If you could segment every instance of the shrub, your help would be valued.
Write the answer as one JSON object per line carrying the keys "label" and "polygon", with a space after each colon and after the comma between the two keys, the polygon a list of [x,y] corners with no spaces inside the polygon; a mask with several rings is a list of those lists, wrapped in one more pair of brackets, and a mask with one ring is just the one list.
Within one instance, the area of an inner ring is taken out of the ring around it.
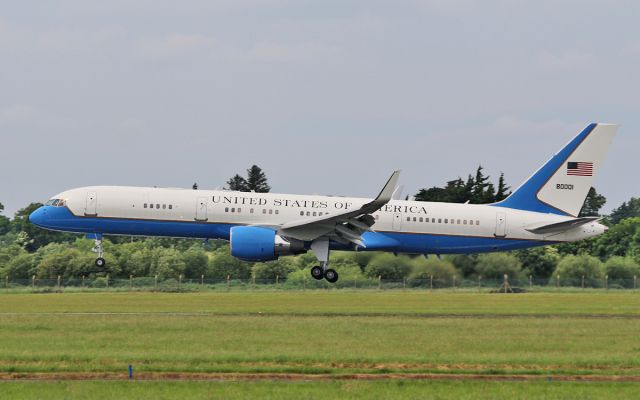
{"label": "shrub", "polygon": [[226,280],[228,275],[232,279],[249,279],[251,276],[251,264],[233,257],[230,253],[229,246],[223,246],[215,251],[213,258],[210,259],[208,267],[207,278],[211,278],[221,280]]}
{"label": "shrub", "polygon": [[409,276],[411,286],[430,286],[431,277],[433,277],[433,287],[445,287],[452,286],[454,278],[459,282],[461,281],[461,276],[453,264],[453,263],[448,260],[443,260],[432,257],[427,259],[420,257],[413,260],[411,273]]}
{"label": "shrub", "polygon": [[399,281],[408,276],[411,271],[411,259],[405,255],[394,256],[393,254],[383,253],[373,257],[366,269],[364,274],[369,277],[376,278],[380,276],[382,279],[389,280],[395,280]]}
{"label": "shrub", "polygon": [[640,276],[640,266],[631,258],[615,256],[608,259],[604,265],[605,274],[606,274],[611,282],[622,286],[628,288],[633,287],[633,282],[634,276]]}
{"label": "shrub", "polygon": [[185,266],[184,275],[188,278],[199,278],[207,272],[208,258],[207,253],[203,250],[201,245],[194,245],[182,253],[182,258],[184,262]]}
{"label": "shrub", "polygon": [[505,274],[507,274],[510,279],[522,279],[525,277],[525,273],[522,269],[522,264],[512,253],[490,253],[479,255],[476,267],[476,275],[481,276],[483,279],[496,280],[502,281]]}
{"label": "shrub", "polygon": [[281,281],[286,279],[289,274],[290,273],[297,269],[293,259],[285,257],[277,260],[264,263],[255,263],[252,268],[252,274],[256,281],[256,282],[267,281],[271,282],[271,281],[275,282],[277,278]]}
{"label": "shrub", "polygon": [[15,279],[28,279],[34,274],[36,265],[35,263],[35,259],[32,254],[28,253],[23,253],[16,256],[9,261],[5,267],[2,272],[2,276],[9,277]]}
{"label": "shrub", "polygon": [[561,259],[550,280],[551,285],[555,283],[559,275],[561,282],[565,282],[576,287],[580,285],[583,277],[585,278],[585,285],[593,287],[598,287],[602,286],[602,282],[604,275],[603,270],[604,270],[602,262],[598,258],[587,255],[567,255]]}
{"label": "shrub", "polygon": [[513,253],[521,262],[524,270],[527,270],[534,278],[547,279],[551,276],[561,258],[556,248],[548,246],[541,246],[517,251]]}

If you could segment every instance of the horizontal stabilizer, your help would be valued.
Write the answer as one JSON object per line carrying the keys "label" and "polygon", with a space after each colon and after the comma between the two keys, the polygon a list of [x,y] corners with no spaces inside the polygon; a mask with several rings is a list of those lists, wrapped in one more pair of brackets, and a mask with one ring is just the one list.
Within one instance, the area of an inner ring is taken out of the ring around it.
{"label": "horizontal stabilizer", "polygon": [[566,231],[591,222],[594,222],[600,219],[600,217],[583,217],[556,223],[543,225],[541,226],[525,228],[528,231],[535,234],[541,234],[558,233]]}

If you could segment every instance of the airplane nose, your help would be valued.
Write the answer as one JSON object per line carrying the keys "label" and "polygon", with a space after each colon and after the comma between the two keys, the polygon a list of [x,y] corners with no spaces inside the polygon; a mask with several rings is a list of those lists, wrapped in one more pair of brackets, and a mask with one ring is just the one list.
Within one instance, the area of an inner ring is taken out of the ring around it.
{"label": "airplane nose", "polygon": [[33,211],[29,216],[29,220],[32,224],[40,226],[43,224],[46,218],[47,211],[43,208],[45,207],[41,207]]}

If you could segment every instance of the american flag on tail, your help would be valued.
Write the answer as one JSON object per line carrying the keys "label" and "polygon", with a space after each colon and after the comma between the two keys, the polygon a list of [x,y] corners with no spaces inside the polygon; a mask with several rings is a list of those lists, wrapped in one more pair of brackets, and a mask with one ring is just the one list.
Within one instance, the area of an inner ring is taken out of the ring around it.
{"label": "american flag on tail", "polygon": [[567,162],[567,175],[574,176],[593,176],[593,162]]}

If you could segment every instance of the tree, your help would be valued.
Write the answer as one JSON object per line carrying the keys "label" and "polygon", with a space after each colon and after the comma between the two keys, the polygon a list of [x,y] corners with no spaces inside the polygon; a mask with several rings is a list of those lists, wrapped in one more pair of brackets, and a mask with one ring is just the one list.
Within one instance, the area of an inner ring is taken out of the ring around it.
{"label": "tree", "polygon": [[625,202],[620,206],[612,211],[608,219],[613,224],[617,224],[623,220],[629,218],[640,217],[640,198],[636,198],[632,197],[628,202]]}
{"label": "tree", "polygon": [[603,207],[606,202],[606,198],[602,195],[598,194],[595,188],[591,187],[588,193],[582,208],[579,214],[579,217],[595,216],[599,216],[599,210]]}
{"label": "tree", "polygon": [[237,174],[231,178],[227,181],[227,185],[226,189],[236,191],[247,192],[249,191],[248,187],[247,182],[244,178]]}
{"label": "tree", "polygon": [[10,219],[2,215],[0,215],[0,236],[7,234],[11,229],[11,223]]}
{"label": "tree", "polygon": [[477,169],[476,174],[474,181],[474,186],[472,192],[471,203],[480,204],[485,203],[486,195],[486,190],[490,184],[488,181],[489,177],[483,174],[483,168],[480,164]]}
{"label": "tree", "polygon": [[507,198],[510,194],[510,186],[506,185],[504,177],[504,173],[501,173],[499,179],[498,184],[498,188],[494,199],[496,202],[501,201]]}
{"label": "tree", "polygon": [[247,171],[247,177],[246,181],[248,190],[253,191],[257,193],[268,193],[271,188],[267,183],[267,179],[266,175],[258,165],[254,165],[249,169]]}
{"label": "tree", "polygon": [[460,203],[470,202],[476,204],[484,204],[491,203],[502,200],[510,194],[510,187],[505,183],[504,174],[500,174],[497,193],[494,184],[489,181],[490,177],[484,175],[482,166],[478,166],[475,176],[469,174],[466,182],[459,177],[446,183],[445,187],[439,187],[435,186],[428,189],[424,188],[419,190],[415,196],[415,200],[420,201]]}
{"label": "tree", "polygon": [[556,248],[548,246],[541,246],[528,249],[520,250],[514,252],[514,255],[519,259],[522,264],[523,268],[527,270],[535,279],[548,279],[556,268],[559,261],[560,257]]}

